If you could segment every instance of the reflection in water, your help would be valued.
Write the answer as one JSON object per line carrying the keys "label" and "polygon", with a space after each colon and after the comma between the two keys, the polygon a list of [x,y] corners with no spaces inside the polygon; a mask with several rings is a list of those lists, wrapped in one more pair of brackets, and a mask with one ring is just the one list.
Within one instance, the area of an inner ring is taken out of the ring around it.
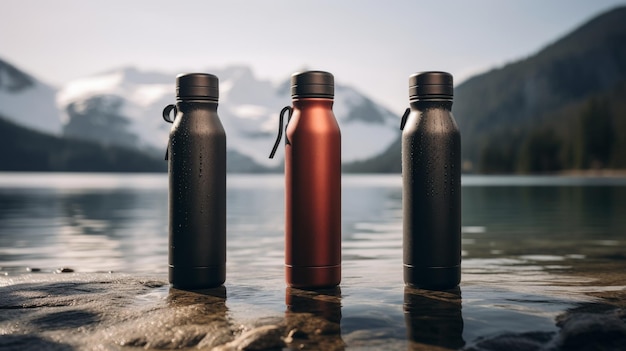
{"label": "reflection in water", "polygon": [[297,345],[299,349],[312,347],[322,350],[342,350],[346,347],[341,337],[340,324],[342,315],[341,310],[341,291],[339,287],[328,289],[323,289],[312,291],[298,289],[287,287],[285,294],[285,301],[287,308],[285,315],[285,321],[291,337],[290,343]]}
{"label": "reflection in water", "polygon": [[[211,349],[216,346],[225,344],[233,339],[233,331],[239,327],[233,325],[231,320],[227,317],[228,311],[226,304],[226,289],[223,285],[218,288],[188,291],[170,288],[167,298],[168,309],[171,313],[170,319],[171,327],[175,332],[174,340],[182,338],[183,342],[176,343],[167,348],[183,348],[191,346],[195,346],[200,349]],[[197,340],[188,341],[183,339],[193,338],[194,333],[197,333]],[[184,328],[190,326],[189,330]]]}
{"label": "reflection in water", "polygon": [[451,290],[443,291],[432,291],[404,287],[404,309],[408,340],[418,343],[456,349],[463,347],[466,344],[462,337],[464,325],[461,311],[462,307],[461,291],[459,287]]}
{"label": "reflection in water", "polygon": [[113,271],[143,270],[155,261],[155,254],[166,253],[166,214],[167,208],[165,191],[147,191],[143,189],[90,189],[86,190],[74,189],[15,189],[0,189],[0,246],[8,249],[0,251],[0,261],[8,261],[17,266],[39,267],[46,272],[62,266],[68,266],[78,271]]}
{"label": "reflection in water", "polygon": [[196,304],[203,304],[214,307],[215,312],[224,314],[227,310],[226,304],[227,290],[225,286],[220,286],[218,287],[209,289],[191,290],[183,290],[170,287],[167,299],[167,304],[174,307],[179,306],[186,306]]}
{"label": "reflection in water", "polygon": [[197,314],[201,317],[200,321],[194,319],[188,322],[200,323],[204,320],[221,320],[226,321],[226,316],[228,309],[226,305],[227,293],[226,287],[222,285],[218,287],[209,289],[185,290],[169,287],[168,294],[166,300],[168,307],[178,308],[196,305]]}
{"label": "reflection in water", "polygon": [[471,186],[463,188],[463,226],[489,226],[489,231],[497,231],[506,234],[525,235],[546,234],[574,239],[578,239],[592,235],[621,238],[626,224],[626,217],[619,214],[626,212],[626,187],[622,186],[539,186]]}

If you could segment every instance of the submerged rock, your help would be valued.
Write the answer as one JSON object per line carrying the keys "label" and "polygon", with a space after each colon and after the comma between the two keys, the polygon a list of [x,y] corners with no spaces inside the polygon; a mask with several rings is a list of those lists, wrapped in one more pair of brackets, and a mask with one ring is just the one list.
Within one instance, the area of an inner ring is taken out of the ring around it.
{"label": "submerged rock", "polygon": [[474,346],[464,349],[470,351],[497,351],[501,350],[514,351],[529,351],[542,350],[546,349],[545,345],[549,344],[555,333],[550,333],[534,332],[532,333],[510,334],[499,335],[493,338],[483,340],[478,342]]}
{"label": "submerged rock", "polygon": [[[489,351],[506,350],[510,351],[523,350],[577,351],[581,350],[613,350],[618,351],[623,350],[626,343],[626,313],[624,309],[616,309],[606,305],[599,305],[592,304],[579,307],[579,311],[575,309],[557,317],[557,325],[561,329],[557,332],[535,332],[515,334],[504,334],[488,339],[480,340],[473,345],[463,349],[469,351]],[[593,312],[579,312],[581,311],[595,311]]]}
{"label": "submerged rock", "polygon": [[239,351],[248,350],[252,351],[257,350],[267,350],[282,349],[285,345],[283,338],[283,328],[273,325],[268,325],[266,326],[258,327],[247,331],[243,333],[233,341],[214,349],[216,351]]}
{"label": "submerged rock", "polygon": [[563,350],[623,350],[626,345],[626,325],[620,316],[623,315],[622,310],[615,310],[607,313],[599,314],[585,313],[569,315],[560,322],[561,326],[561,331],[559,335],[559,343]]}

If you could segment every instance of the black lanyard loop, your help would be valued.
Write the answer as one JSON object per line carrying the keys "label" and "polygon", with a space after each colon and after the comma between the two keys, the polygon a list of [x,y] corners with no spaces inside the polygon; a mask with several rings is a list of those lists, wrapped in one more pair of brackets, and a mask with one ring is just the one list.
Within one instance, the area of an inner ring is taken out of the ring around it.
{"label": "black lanyard loop", "polygon": [[[285,106],[281,111],[279,117],[279,122],[278,135],[275,143],[271,152],[269,156],[270,159],[274,159],[273,158],[282,138],[283,130],[283,125],[285,112],[289,112],[288,113],[287,121],[284,128],[286,132],[287,127],[293,113],[293,109],[289,106]],[[285,143],[290,145],[290,143],[286,135],[285,137]]]}

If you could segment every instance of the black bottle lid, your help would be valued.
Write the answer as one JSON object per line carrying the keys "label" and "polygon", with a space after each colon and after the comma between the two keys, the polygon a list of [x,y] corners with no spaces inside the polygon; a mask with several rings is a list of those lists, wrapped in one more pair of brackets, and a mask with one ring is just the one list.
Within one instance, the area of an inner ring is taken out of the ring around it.
{"label": "black bottle lid", "polygon": [[177,100],[203,100],[218,101],[219,95],[219,80],[215,75],[204,73],[188,73],[186,74],[179,74],[176,78],[176,94]]}
{"label": "black bottle lid", "polygon": [[453,95],[453,78],[450,73],[437,71],[431,71],[427,72],[419,72],[411,75],[409,79],[409,96],[410,100],[421,99],[452,99]]}
{"label": "black bottle lid", "polygon": [[306,71],[304,72],[300,72],[294,73],[291,77],[291,92],[292,98],[334,98],[334,78],[331,73],[322,71]]}

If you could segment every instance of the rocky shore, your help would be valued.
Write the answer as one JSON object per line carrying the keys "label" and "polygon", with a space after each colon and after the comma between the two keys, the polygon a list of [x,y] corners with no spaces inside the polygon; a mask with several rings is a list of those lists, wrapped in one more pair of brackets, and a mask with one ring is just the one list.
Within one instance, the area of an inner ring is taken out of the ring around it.
{"label": "rocky shore", "polygon": [[[184,291],[170,288],[164,276],[140,276],[115,273],[38,273],[0,277],[0,350],[7,350],[215,350],[311,350],[376,349],[445,350],[449,349],[488,350],[622,350],[626,342],[626,291],[620,290],[601,293],[602,303],[587,304],[567,311],[556,318],[557,331],[543,331],[482,337],[470,343],[427,342],[428,336],[417,341],[390,339],[373,333],[364,338],[362,334],[371,333],[364,330],[341,336],[341,298],[336,289],[316,292],[293,289],[289,291],[284,314],[260,318],[239,319],[228,310],[225,287],[201,291]],[[405,291],[405,314],[410,317],[409,325],[418,326],[432,316],[422,315],[411,309],[412,299],[441,304],[441,311],[446,311],[445,306],[457,306],[461,302],[459,296],[449,292],[432,292],[410,289]],[[444,324],[448,331],[458,327],[459,319],[451,317],[451,324]],[[429,333],[425,330],[408,332],[410,340],[414,334]]]}

